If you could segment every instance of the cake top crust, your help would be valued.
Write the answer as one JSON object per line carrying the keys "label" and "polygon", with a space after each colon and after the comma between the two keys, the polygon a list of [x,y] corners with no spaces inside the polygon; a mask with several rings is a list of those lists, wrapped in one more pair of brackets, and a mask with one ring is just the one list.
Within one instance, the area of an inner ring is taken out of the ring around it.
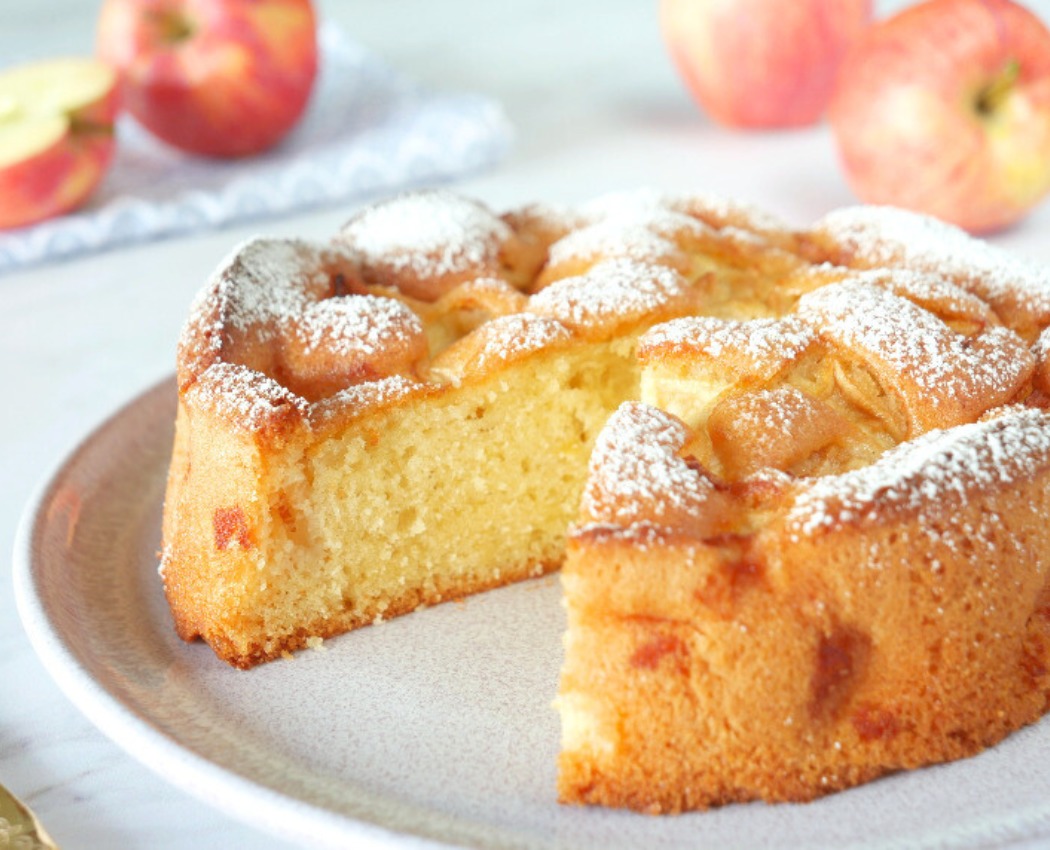
{"label": "cake top crust", "polygon": [[[597,448],[583,516],[587,522],[695,524],[725,495],[715,484],[719,475],[812,477],[834,487],[835,471],[852,476],[851,465],[868,467],[899,442],[967,426],[1005,404],[1041,405],[1050,395],[1050,272],[920,215],[882,208],[850,208],[829,214],[809,229],[795,230],[747,205],[708,196],[644,191],[614,193],[577,206],[533,204],[498,215],[483,204],[444,190],[398,196],[359,212],[328,244],[292,239],[251,239],[227,256],[195,301],[179,345],[179,384],[184,397],[261,439],[295,430],[325,429],[493,375],[516,362],[573,344],[619,344],[656,383],[668,380],[667,413],[636,403],[615,416]],[[751,460],[734,456],[746,421],[755,433]],[[1002,441],[1001,451],[1030,452],[1035,443],[1027,438]],[[973,432],[990,441],[1000,427],[983,424]],[[703,405],[689,400],[700,391],[714,394]],[[845,440],[858,441],[864,451],[843,451]],[[816,504],[811,494],[797,504]]]}
{"label": "cake top crust", "polygon": [[427,191],[399,196],[391,201],[370,207],[349,221],[339,233],[338,240],[358,252],[363,263],[375,267],[387,267],[398,271],[407,270],[417,275],[434,277],[465,272],[494,261],[498,256],[500,244],[511,236],[510,228],[481,204],[447,191]]}
{"label": "cake top crust", "polygon": [[567,262],[616,257],[630,259],[641,262],[669,262],[675,259],[679,251],[678,243],[702,236],[709,228],[698,220],[668,208],[657,205],[634,208],[624,205],[610,205],[605,214],[594,223],[571,232],[550,247],[549,263],[556,266]]}
{"label": "cake top crust", "polygon": [[615,412],[600,435],[592,454],[588,483],[584,492],[581,512],[585,523],[625,525],[648,521],[663,525],[675,525],[701,520],[707,515],[706,506],[716,493],[712,482],[679,455],[689,436],[687,427],[675,417],[642,403],[628,401]]}
{"label": "cake top crust", "polygon": [[600,334],[612,333],[626,325],[633,325],[649,317],[661,316],[689,308],[693,287],[677,272],[657,264],[621,258],[598,261],[582,275],[561,279],[529,298],[527,310],[557,320],[570,330]]}
{"label": "cake top crust", "polygon": [[271,378],[239,364],[219,362],[211,365],[187,391],[188,400],[199,408],[207,410],[229,422],[251,432],[272,433],[283,423],[297,421],[307,414],[309,407],[304,400]]}
{"label": "cake top crust", "polygon": [[865,522],[884,522],[903,511],[928,517],[931,531],[935,529],[934,516],[943,518],[953,510],[952,506],[975,492],[1008,487],[1029,478],[1050,463],[1050,417],[1042,410],[1019,407],[1004,410],[997,417],[944,430],[934,430],[892,449],[869,466],[838,475],[815,478],[802,484],[785,517],[790,531],[797,535],[807,535]]}
{"label": "cake top crust", "polygon": [[712,358],[730,357],[745,358],[754,369],[762,363],[779,362],[797,357],[816,340],[816,333],[810,325],[793,316],[780,319],[762,318],[745,321],[730,320],[709,316],[690,316],[669,321],[656,326],[644,334],[639,342],[638,356],[643,362],[651,358],[677,355],[688,359],[700,353]]}
{"label": "cake top crust", "polygon": [[[1018,406],[999,410],[994,417],[942,430],[934,430],[893,448],[870,465],[839,474],[797,480],[773,470],[761,470],[729,491],[718,488],[704,471],[682,454],[690,436],[686,426],[670,414],[637,402],[625,403],[611,418],[595,446],[576,536],[587,536],[593,527],[655,527],[704,539],[741,527],[740,520],[726,525],[725,501],[732,500],[754,510],[753,495],[760,495],[759,510],[774,507],[792,540],[846,529],[850,532],[871,523],[888,523],[904,514],[915,517],[933,534],[950,519],[958,504],[976,493],[1012,487],[1050,466],[1050,416],[1043,410]],[[788,422],[795,395],[789,392],[775,410]]]}
{"label": "cake top crust", "polygon": [[928,272],[958,283],[995,307],[1023,312],[1035,322],[1043,325],[1050,317],[1050,269],[1010,254],[983,241],[975,239],[959,228],[921,214],[886,206],[865,206],[840,209],[825,216],[813,229],[815,236],[831,243],[838,258],[860,268],[903,267]]}
{"label": "cake top crust", "polygon": [[1007,327],[993,326],[970,337],[953,331],[941,318],[901,296],[863,280],[848,279],[803,295],[799,302],[799,315],[814,325],[823,336],[874,361],[896,376],[895,381],[914,397],[914,407],[958,405],[966,409],[960,416],[975,415],[989,397],[1005,402],[1034,369],[1034,359],[1021,338]]}

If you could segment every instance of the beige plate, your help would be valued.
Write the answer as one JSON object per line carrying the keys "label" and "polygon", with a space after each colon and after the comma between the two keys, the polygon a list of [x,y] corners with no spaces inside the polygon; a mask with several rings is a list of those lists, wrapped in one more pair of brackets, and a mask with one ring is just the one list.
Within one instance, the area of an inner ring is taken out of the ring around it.
{"label": "beige plate", "polygon": [[563,620],[556,578],[543,579],[427,610],[327,642],[326,651],[309,652],[243,673],[223,665],[202,645],[184,645],[174,636],[156,574],[160,511],[175,405],[174,382],[168,381],[141,396],[100,427],[59,467],[27,509],[16,547],[15,580],[20,612],[37,652],[62,688],[103,731],[165,778],[233,816],[312,846],[422,847],[442,843],[491,848],[783,847],[980,846],[1050,831],[1050,722],[1024,730],[991,751],[965,762],[899,775],[805,806],[736,805],[713,812],[661,819],[624,812],[560,807],[553,796],[559,722],[549,706],[556,687]]}

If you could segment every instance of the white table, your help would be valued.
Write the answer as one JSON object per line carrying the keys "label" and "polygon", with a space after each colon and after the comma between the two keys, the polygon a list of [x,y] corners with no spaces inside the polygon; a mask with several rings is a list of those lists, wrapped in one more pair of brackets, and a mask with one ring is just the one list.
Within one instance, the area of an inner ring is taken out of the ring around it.
{"label": "white table", "polygon": [[[532,199],[577,201],[612,190],[645,186],[712,191],[755,201],[800,225],[853,200],[839,172],[828,128],[768,134],[734,134],[716,128],[696,111],[667,61],[658,33],[654,3],[637,0],[536,0],[514,4],[476,4],[466,0],[343,3],[327,0],[321,10],[402,71],[437,88],[477,90],[502,100],[518,133],[513,153],[502,164],[457,186],[498,208]],[[0,357],[6,377],[0,432],[0,552],[11,553],[18,517],[37,480],[109,412],[173,370],[175,341],[192,295],[234,243],[257,231],[324,238],[348,216],[343,207],[106,253],[0,276]],[[281,844],[175,789],[100,734],[61,693],[37,660],[18,621],[11,595],[10,560],[0,559],[0,749],[0,780],[33,805],[58,841],[68,848],[251,848]],[[90,51],[96,6],[84,0],[5,0],[0,16],[0,65],[8,56]],[[1021,254],[1050,263],[1050,206],[1046,203],[1020,226],[994,241]],[[1050,0],[1032,4],[1048,20]]]}

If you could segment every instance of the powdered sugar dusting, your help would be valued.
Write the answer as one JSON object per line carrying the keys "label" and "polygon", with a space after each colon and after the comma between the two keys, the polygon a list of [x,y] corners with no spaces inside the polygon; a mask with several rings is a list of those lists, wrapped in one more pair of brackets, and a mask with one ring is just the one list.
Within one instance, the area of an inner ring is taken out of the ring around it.
{"label": "powdered sugar dusting", "polygon": [[572,232],[551,246],[549,254],[549,263],[554,266],[566,262],[619,257],[648,262],[671,262],[678,252],[677,241],[686,238],[698,238],[707,231],[706,225],[695,219],[661,206],[622,207],[614,205],[591,225]]}
{"label": "powdered sugar dusting", "polygon": [[401,348],[409,338],[424,336],[424,328],[418,316],[402,303],[393,299],[368,295],[349,295],[315,302],[304,309],[297,322],[296,337],[303,347],[303,354],[308,356],[321,349],[336,356],[364,360],[370,359],[392,348]]}
{"label": "powdered sugar dusting", "polygon": [[472,294],[479,294],[500,297],[521,295],[520,291],[501,278],[489,277],[478,277],[459,285],[453,292],[459,293],[468,292]]}
{"label": "powdered sugar dusting", "polygon": [[338,275],[353,273],[353,262],[343,249],[295,240],[254,238],[242,244],[223,263],[195,301],[180,343],[180,358],[206,367],[215,359],[227,362],[266,363],[264,348],[282,349],[284,356],[300,359],[322,355],[333,368],[353,367],[422,356],[427,348],[422,320],[408,307],[394,298],[368,295],[336,295]]}
{"label": "powdered sugar dusting", "polygon": [[1032,349],[1033,355],[1039,364],[1044,364],[1050,361],[1050,326],[1040,334]]}
{"label": "powdered sugar dusting", "polygon": [[780,219],[768,212],[755,206],[710,193],[697,193],[692,195],[684,194],[672,195],[668,202],[672,208],[698,217],[713,226],[720,227],[733,226],[763,233],[783,233],[787,231],[787,225]]}
{"label": "powdered sugar dusting", "polygon": [[532,312],[552,317],[572,328],[614,325],[638,319],[687,297],[690,290],[686,280],[672,270],[661,266],[624,259],[613,259],[597,263],[583,275],[559,280],[530,297],[528,309]]}
{"label": "powdered sugar dusting", "polygon": [[804,295],[799,301],[799,315],[813,322],[824,336],[846,347],[872,356],[928,394],[925,399],[935,405],[955,400],[960,394],[971,396],[1009,393],[1032,366],[1022,354],[1023,344],[1016,334],[1004,327],[992,327],[983,334],[979,345],[969,338],[954,332],[936,316],[908,300],[861,279],[851,279],[837,284],[832,284]]}
{"label": "powdered sugar dusting", "polygon": [[555,233],[564,233],[581,228],[592,222],[587,219],[579,208],[570,204],[546,202],[533,202],[507,212],[503,217],[518,231],[538,226],[542,229]]}
{"label": "powdered sugar dusting", "polygon": [[691,216],[713,227],[721,228],[729,224],[755,231],[787,231],[786,225],[775,217],[756,207],[710,193],[667,192],[650,188],[642,188],[604,194],[581,205],[580,211],[584,217],[593,222],[613,216],[636,215],[647,210],[660,209]]}
{"label": "powdered sugar dusting", "polygon": [[446,191],[433,191],[407,194],[367,209],[347,224],[338,237],[361,253],[366,263],[399,271],[410,271],[419,275],[439,276],[453,274],[491,265],[498,257],[501,244],[513,235],[509,226],[481,204]]}
{"label": "powdered sugar dusting", "polygon": [[633,189],[609,192],[591,199],[579,205],[579,211],[584,219],[593,223],[611,217],[637,215],[641,211],[657,209],[672,209],[674,195],[649,187]]}
{"label": "powdered sugar dusting", "polygon": [[622,257],[639,261],[654,262],[667,261],[678,251],[672,242],[642,225],[614,220],[603,222],[572,232],[550,247],[549,262],[552,266],[577,261],[585,261],[601,258]]}
{"label": "powdered sugar dusting", "polygon": [[360,413],[381,409],[405,399],[411,395],[425,390],[425,386],[398,374],[370,382],[355,385],[341,390],[334,395],[313,404],[310,410],[310,422],[314,425],[322,425],[334,419]]}
{"label": "powdered sugar dusting", "polygon": [[208,367],[187,393],[201,406],[208,407],[220,415],[249,430],[258,431],[279,416],[291,410],[299,414],[305,414],[309,406],[305,399],[293,393],[274,380],[254,370],[238,364],[219,362]]}
{"label": "powdered sugar dusting", "polygon": [[752,432],[752,441],[765,442],[795,430],[799,422],[804,421],[814,415],[814,400],[796,388],[788,385],[775,388],[754,390],[741,398],[748,403],[738,404],[733,408],[734,425],[744,431]]}
{"label": "powdered sugar dusting", "polygon": [[817,223],[815,230],[827,234],[853,254],[859,264],[866,266],[906,266],[948,276],[992,303],[1016,298],[1031,311],[1045,315],[1050,314],[1050,268],[1023,259],[972,237],[963,230],[930,217],[890,207],[865,206],[845,208],[831,213]]}
{"label": "powdered sugar dusting", "polygon": [[488,322],[479,329],[484,335],[484,344],[475,361],[476,368],[483,370],[491,364],[511,362],[529,353],[543,349],[559,341],[569,340],[571,333],[559,322],[545,317],[527,313],[499,316]]}
{"label": "powdered sugar dusting", "polygon": [[349,261],[345,254],[336,249],[325,248],[299,240],[254,237],[242,243],[221,263],[208,282],[196,295],[179,339],[180,363],[196,361],[204,369],[217,357],[222,357],[225,346],[233,339],[251,330],[261,339],[273,338],[312,301],[325,295],[330,287],[329,269]]}
{"label": "powdered sugar dusting", "polygon": [[1036,409],[1012,408],[994,419],[933,431],[889,451],[870,466],[843,474],[813,479],[803,488],[786,516],[790,532],[809,535],[849,522],[889,520],[898,510],[918,511],[921,516],[951,509],[955,499],[965,499],[971,494],[1008,486],[1031,476],[1039,466],[1050,463],[1050,416]]}
{"label": "powdered sugar dusting", "polygon": [[692,356],[699,354],[715,359],[726,356],[744,357],[753,365],[770,362],[783,362],[793,359],[803,352],[816,338],[815,332],[808,324],[792,316],[781,319],[766,318],[741,321],[711,317],[700,316],[674,319],[656,326],[641,336],[638,355],[643,362],[657,351],[677,350]]}
{"label": "powdered sugar dusting", "polygon": [[[743,321],[696,317],[667,321],[643,335],[639,348],[642,361],[655,352],[733,360],[732,368],[767,368],[797,357],[818,338],[865,353],[923,393],[923,402],[936,407],[963,397],[1008,397],[1038,359],[1050,357],[1050,336],[1018,354],[1021,339],[1006,329],[988,326],[973,338],[958,334],[915,302],[989,322],[983,303],[970,292],[994,292],[1006,297],[1019,288],[1029,302],[1050,307],[1050,271],[1017,259],[936,220],[888,208],[857,208],[828,215],[815,230],[837,240],[858,259],[856,264],[911,268],[863,272],[802,296],[797,316]],[[258,363],[257,351],[239,355],[239,342],[297,344],[306,358],[318,352],[365,361],[426,337],[423,321],[399,300],[368,295],[332,295],[334,274],[370,262],[431,277],[490,267],[513,232],[508,224],[481,204],[442,190],[405,195],[365,210],[348,224],[334,246],[287,239],[251,239],[234,249],[193,304],[190,325],[198,351],[230,360]],[[646,318],[663,319],[693,310],[694,291],[685,278],[666,265],[684,257],[680,247],[720,231],[719,240],[762,240],[761,227],[780,228],[779,223],[744,205],[713,197],[645,190],[610,194],[572,209],[535,206],[520,215],[547,216],[573,231],[550,247],[549,266],[562,261],[600,258],[585,274],[559,280],[527,299],[526,312],[496,317],[474,332],[479,347],[471,366],[505,362],[568,338],[574,330],[598,328],[609,333]],[[251,385],[240,418],[262,420],[289,399],[240,375],[223,378],[229,386]],[[483,306],[503,300],[490,314],[520,310],[526,296],[503,281],[483,276],[471,284]],[[963,282],[966,292],[948,281],[949,277]]]}
{"label": "powdered sugar dusting", "polygon": [[223,313],[228,324],[242,330],[252,326],[263,326],[281,322],[300,313],[311,300],[311,291],[327,288],[328,276],[324,269],[324,249],[300,240],[254,238],[243,244],[226,259],[213,277],[210,287],[224,307]]}
{"label": "powdered sugar dusting", "polygon": [[881,269],[852,272],[849,279],[870,283],[909,300],[942,317],[968,317],[973,321],[995,324],[997,320],[987,303],[943,277],[931,273],[907,269]]}
{"label": "powdered sugar dusting", "polygon": [[670,518],[677,513],[699,515],[714,486],[677,455],[688,437],[688,430],[679,420],[655,408],[636,402],[629,402],[622,405],[612,416],[598,437],[590,462],[590,474],[582,501],[583,515],[593,522],[627,524],[648,519]]}

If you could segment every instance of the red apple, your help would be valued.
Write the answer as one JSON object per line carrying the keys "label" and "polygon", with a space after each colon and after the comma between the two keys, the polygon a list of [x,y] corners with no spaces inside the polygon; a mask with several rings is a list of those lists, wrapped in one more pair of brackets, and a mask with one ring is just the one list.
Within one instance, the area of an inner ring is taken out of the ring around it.
{"label": "red apple", "polygon": [[866,202],[896,205],[931,214],[976,233],[994,231],[1013,223],[1050,191],[1050,32],[1033,14],[1009,0],[931,0],[908,9],[872,27],[843,65],[829,114],[847,177],[855,193]]}
{"label": "red apple", "polygon": [[833,89],[836,72],[844,54],[872,18],[872,0],[660,0],[660,22],[664,39],[672,58],[695,100],[718,122],[733,127],[784,127],[810,125],[822,116]]}
{"label": "red apple", "polygon": [[315,79],[318,63],[315,16],[310,0],[105,0],[100,14],[97,41],[98,54],[122,72],[126,108],[139,122],[159,138],[180,149],[203,155],[231,157],[253,154],[273,146],[291,130],[305,110]]}
{"label": "red apple", "polygon": [[118,109],[117,77],[111,68],[96,60],[69,58],[36,63],[0,72],[0,228],[11,228],[30,224],[72,210],[85,201],[102,179],[112,159],[115,145],[113,125]]}

